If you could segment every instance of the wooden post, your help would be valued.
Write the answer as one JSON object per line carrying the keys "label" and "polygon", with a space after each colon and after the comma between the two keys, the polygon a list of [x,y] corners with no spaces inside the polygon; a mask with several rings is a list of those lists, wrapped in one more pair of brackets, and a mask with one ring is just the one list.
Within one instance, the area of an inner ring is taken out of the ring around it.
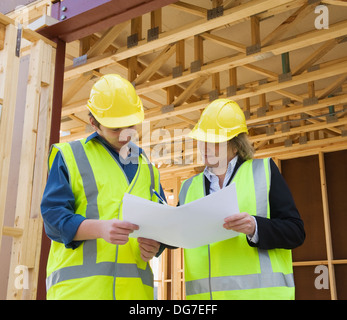
{"label": "wooden post", "polygon": [[337,299],[336,287],[335,274],[333,262],[333,254],[330,223],[329,210],[326,179],[325,168],[324,154],[321,152],[319,152],[319,164],[320,174],[321,186],[322,198],[323,210],[324,220],[325,236],[327,252],[328,265],[329,275],[330,291],[332,301]]}
{"label": "wooden post", "polygon": [[2,240],[6,201],[8,189],[8,181],[10,165],[14,124],[16,105],[17,88],[19,67],[19,57],[15,56],[17,29],[13,24],[9,24],[5,27],[2,20],[0,20],[0,25],[2,25],[5,30],[3,49],[0,52],[0,98],[2,102],[2,109],[0,117],[0,172],[1,176],[0,183],[0,249]]}
{"label": "wooden post", "polygon": [[[39,260],[41,244],[42,220],[40,213],[40,202],[45,185],[47,168],[46,159],[49,147],[49,138],[52,103],[52,97],[55,50],[41,39],[32,44],[31,49],[28,81],[24,122],[21,156],[20,160],[18,193],[15,216],[15,227],[23,230],[23,236],[13,239],[7,299],[34,299],[36,296]],[[25,276],[29,277],[27,287],[16,286],[17,269],[19,265],[24,267],[27,273]]]}
{"label": "wooden post", "polygon": [[[3,47],[0,51],[0,100],[3,106],[0,122],[0,160],[1,164],[0,199],[0,245],[3,235],[12,237],[12,243],[7,288],[7,299],[35,299],[36,295],[39,259],[41,246],[42,224],[40,213],[40,203],[46,179],[47,167],[46,161],[49,145],[49,135],[51,122],[52,96],[55,53],[55,43],[30,30],[24,29],[18,33],[14,21],[0,14],[0,24],[6,27]],[[21,60],[21,54],[20,47],[15,45],[21,43],[22,35],[27,41],[30,50],[25,50],[29,55],[22,60],[22,64],[30,58],[28,78],[24,77],[24,82],[27,87],[25,91],[17,93]],[[12,154],[14,133],[21,136],[21,142],[18,147],[21,151],[18,165],[13,162]],[[16,126],[15,112],[24,112],[23,133]],[[18,172],[18,189],[9,183],[10,170]],[[18,94],[24,95],[25,106],[24,110],[20,110],[15,100]],[[4,219],[7,212],[15,214],[6,217],[9,222],[14,217],[13,225],[4,226]],[[9,190],[17,195],[10,202],[7,196]]]}

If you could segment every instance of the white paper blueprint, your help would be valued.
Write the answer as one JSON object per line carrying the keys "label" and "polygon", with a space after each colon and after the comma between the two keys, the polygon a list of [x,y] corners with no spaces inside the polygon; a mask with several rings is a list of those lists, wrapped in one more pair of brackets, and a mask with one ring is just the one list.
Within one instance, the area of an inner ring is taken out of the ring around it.
{"label": "white paper blueprint", "polygon": [[233,183],[219,191],[187,204],[177,207],[157,203],[129,194],[125,194],[123,200],[123,220],[139,225],[139,230],[133,232],[129,237],[142,237],[152,239],[168,245],[184,248],[193,248],[219,241],[225,240],[236,236],[240,233],[230,230],[223,229],[224,218],[239,212],[237,200],[235,184]]}

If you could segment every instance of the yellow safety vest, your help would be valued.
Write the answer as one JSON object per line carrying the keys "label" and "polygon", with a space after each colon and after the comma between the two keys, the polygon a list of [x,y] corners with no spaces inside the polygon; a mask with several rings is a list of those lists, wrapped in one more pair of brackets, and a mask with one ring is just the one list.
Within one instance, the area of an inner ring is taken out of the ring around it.
{"label": "yellow safety vest", "polygon": [[[77,249],[67,249],[64,244],[52,241],[47,266],[47,299],[153,299],[153,274],[149,264],[141,259],[137,239],[130,238],[126,245],[113,245],[100,238],[100,239],[84,241]],[[106,220],[114,218],[122,220],[122,200],[125,193],[130,193],[149,200],[156,201],[152,193],[153,188],[159,192],[159,172],[148,160],[143,154],[137,157],[138,167],[134,180],[129,184],[127,177],[117,161],[99,140],[93,139],[87,142],[84,140],[54,145],[49,156],[49,166],[51,165],[58,151],[62,154],[70,176],[70,183],[75,199],[75,214],[79,214],[89,219],[95,219]]]}
{"label": "yellow safety vest", "polygon": [[[191,249],[184,249],[186,293],[186,299],[294,299],[294,285],[292,265],[291,250],[279,249],[265,250],[250,246],[244,233],[234,238]],[[269,198],[270,178],[270,170],[269,159],[255,159],[244,162],[238,169],[232,181],[236,186],[238,203],[240,212],[246,212],[255,216],[270,218]],[[205,196],[204,174],[200,173],[186,180],[182,185],[179,197],[181,204],[188,203]]]}

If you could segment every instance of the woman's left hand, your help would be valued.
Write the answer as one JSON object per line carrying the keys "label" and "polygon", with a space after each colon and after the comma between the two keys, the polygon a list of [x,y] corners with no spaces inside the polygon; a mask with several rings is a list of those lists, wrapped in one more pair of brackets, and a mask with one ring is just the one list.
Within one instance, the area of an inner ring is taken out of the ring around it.
{"label": "woman's left hand", "polygon": [[247,213],[245,212],[241,212],[243,213],[238,213],[230,216],[224,219],[225,223],[223,225],[224,228],[228,230],[234,230],[234,231],[243,233],[247,235],[252,236],[254,235],[256,225],[255,218]]}

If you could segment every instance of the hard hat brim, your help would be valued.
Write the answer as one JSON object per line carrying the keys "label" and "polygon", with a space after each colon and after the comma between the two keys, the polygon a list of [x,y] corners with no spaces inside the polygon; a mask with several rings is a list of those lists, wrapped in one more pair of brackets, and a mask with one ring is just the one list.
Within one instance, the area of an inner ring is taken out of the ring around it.
{"label": "hard hat brim", "polygon": [[133,126],[143,122],[144,118],[144,114],[143,112],[116,118],[114,117],[104,117],[102,118],[97,116],[92,112],[93,115],[98,122],[103,126],[109,128],[121,128]]}
{"label": "hard hat brim", "polygon": [[191,138],[200,141],[211,143],[220,143],[225,142],[230,140],[242,132],[248,133],[247,127],[242,126],[236,130],[227,131],[225,130],[220,130],[216,132],[215,130],[211,129],[206,131],[199,128],[195,128],[187,135]]}

